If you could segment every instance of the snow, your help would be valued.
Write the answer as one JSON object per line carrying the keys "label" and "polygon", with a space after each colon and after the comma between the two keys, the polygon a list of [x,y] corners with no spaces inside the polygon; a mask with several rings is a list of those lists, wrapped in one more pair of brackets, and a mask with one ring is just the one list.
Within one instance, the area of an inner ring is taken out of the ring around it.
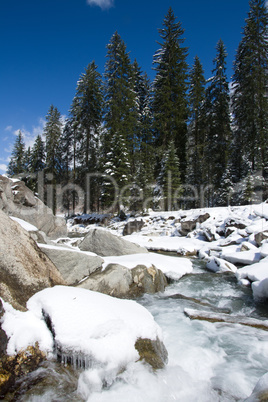
{"label": "snow", "polygon": [[210,257],[206,265],[208,269],[214,272],[234,272],[234,274],[237,270],[236,266],[229,262],[229,263],[222,259],[215,257]]}
{"label": "snow", "polygon": [[262,204],[255,205],[254,208],[254,213],[259,216],[261,217],[265,217],[263,218],[268,219],[268,203],[260,203]]}
{"label": "snow", "polygon": [[268,277],[268,257],[266,257],[259,262],[255,264],[238,269],[236,273],[236,277],[240,280],[241,279],[248,279],[253,282],[256,281],[260,281]]}
{"label": "snow", "polygon": [[134,346],[137,338],[162,339],[162,333],[160,328],[155,322],[152,315],[143,307],[134,301],[117,299],[103,294],[84,289],[64,286],[57,286],[49,288],[37,293],[28,301],[27,306],[30,312],[39,320],[43,321],[43,312],[50,317],[55,333],[55,342],[64,354],[81,354],[88,357],[92,364],[104,366],[108,369],[114,369],[118,370],[130,362],[138,360],[139,356]]}
{"label": "snow", "polygon": [[133,235],[124,236],[125,239],[148,249],[149,250],[155,250],[171,252],[175,252],[182,255],[191,254],[196,254],[198,250],[202,248],[206,242],[198,239],[193,239],[182,237],[158,236],[160,237]]}
{"label": "snow", "polygon": [[184,275],[192,272],[193,268],[192,263],[189,259],[185,258],[181,258],[168,256],[154,253],[142,253],[144,254],[127,255],[115,257],[103,257],[104,261],[103,268],[104,270],[108,264],[119,264],[130,269],[134,268],[138,265],[143,265],[149,268],[153,265],[158,269],[162,271],[166,276],[174,280],[178,280]]}
{"label": "snow", "polygon": [[27,222],[26,221],[16,217],[12,216],[9,217],[14,221],[15,221],[21,225],[21,227],[27,231],[38,231],[38,228],[35,226]]}
{"label": "snow", "polygon": [[24,349],[31,345],[35,345],[37,341],[41,350],[49,354],[53,352],[53,340],[52,335],[45,324],[44,320],[38,318],[30,311],[23,312],[16,310],[10,305],[2,300],[5,312],[2,318],[2,328],[6,333],[9,339],[7,350],[7,355],[14,355],[22,349]]}

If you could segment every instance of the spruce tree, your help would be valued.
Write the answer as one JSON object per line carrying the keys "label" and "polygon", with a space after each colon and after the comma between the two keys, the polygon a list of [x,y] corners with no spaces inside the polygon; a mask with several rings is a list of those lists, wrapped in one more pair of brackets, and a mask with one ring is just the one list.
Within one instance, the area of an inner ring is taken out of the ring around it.
{"label": "spruce tree", "polygon": [[56,178],[59,167],[59,143],[62,131],[62,126],[61,117],[60,113],[57,108],[51,105],[48,112],[46,116],[46,123],[44,129],[46,152],[46,167],[47,171],[53,174]]}
{"label": "spruce tree", "polygon": [[183,191],[181,183],[180,170],[179,160],[177,156],[175,145],[173,140],[171,140],[167,149],[164,153],[163,158],[161,162],[161,168],[160,173],[158,179],[158,184],[160,187],[162,196],[163,204],[165,210],[178,209],[178,203]]}
{"label": "spruce tree", "polygon": [[30,164],[31,168],[31,172],[34,173],[44,170],[45,166],[45,157],[46,159],[45,150],[45,144],[43,140],[42,139],[41,135],[38,135],[36,138],[32,148],[31,155],[31,162]]}
{"label": "spruce tree", "polygon": [[226,50],[222,40],[219,40],[216,47],[216,57],[213,62],[215,66],[212,72],[214,76],[210,79],[206,94],[206,104],[207,112],[205,148],[207,184],[212,184],[214,192],[219,190],[222,182],[222,176],[227,166],[229,145],[231,137],[230,104],[229,90],[226,73]]}
{"label": "spruce tree", "polygon": [[265,4],[265,0],[250,0],[249,4],[250,8],[243,32],[243,36],[237,51],[234,66],[234,93],[232,98],[235,128],[234,148],[233,152],[236,156],[235,164],[236,180],[240,180],[247,175],[247,172],[260,170],[264,177],[267,166],[268,116],[268,99],[267,95],[268,87],[268,12]]}
{"label": "spruce tree", "polygon": [[[101,76],[94,61],[87,66],[85,72],[81,75],[77,85],[76,93],[71,108],[71,115],[73,123],[73,128],[76,132],[76,160],[79,167],[78,181],[84,188],[86,190],[86,180],[87,174],[97,171],[97,165],[100,129],[102,121],[103,109],[103,103],[102,80]],[[91,196],[90,205],[85,197],[85,213],[87,207],[94,208],[95,201]],[[87,197],[86,191],[84,195]]]}
{"label": "spruce tree", "polygon": [[[101,163],[103,167],[103,171],[107,174],[107,165],[111,165],[115,172],[121,171],[125,179],[121,181],[116,172],[113,177],[119,180],[118,184],[119,187],[123,186],[131,181],[134,170],[135,135],[137,120],[136,96],[134,88],[134,80],[133,67],[126,49],[126,45],[116,31],[107,47],[107,61],[105,67],[105,129],[103,132],[101,142],[102,147],[101,152]],[[106,192],[106,205],[107,203],[107,190]]]}
{"label": "spruce tree", "polygon": [[159,29],[159,33],[162,40],[161,47],[154,56],[154,62],[156,73],[154,84],[154,98],[153,107],[156,137],[156,143],[165,151],[168,147],[170,141],[174,141],[175,146],[177,150],[180,162],[182,173],[184,176],[186,165],[186,150],[185,146],[186,142],[187,124],[187,98],[186,94],[187,90],[187,74],[188,66],[186,62],[187,54],[187,48],[183,46],[184,40],[183,36],[184,32],[180,22],[177,22],[173,11],[170,7],[167,14],[163,22],[163,28]]}
{"label": "spruce tree", "polygon": [[[206,82],[202,65],[197,55],[194,60],[194,63],[189,75],[189,120],[187,142],[187,169],[186,184],[193,186],[200,186],[203,182],[203,169],[204,147],[205,134],[204,123],[205,118],[204,113],[205,89]],[[199,205],[195,204],[193,205],[197,207]]]}
{"label": "spruce tree", "polygon": [[10,161],[8,165],[7,172],[10,176],[18,175],[24,173],[25,173],[25,144],[22,133],[19,129],[13,148]]}

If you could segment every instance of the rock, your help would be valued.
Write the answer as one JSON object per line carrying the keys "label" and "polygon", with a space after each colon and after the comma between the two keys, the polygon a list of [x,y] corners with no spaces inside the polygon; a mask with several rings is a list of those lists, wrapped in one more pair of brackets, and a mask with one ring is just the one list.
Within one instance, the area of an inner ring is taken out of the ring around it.
{"label": "rock", "polygon": [[49,258],[55,265],[68,285],[74,285],[83,279],[102,267],[103,259],[98,256],[90,255],[89,254],[73,250],[66,247],[54,246],[53,248],[49,246],[42,245],[38,245],[41,249]]}
{"label": "rock", "polygon": [[255,240],[256,242],[259,247],[262,246],[262,241],[268,239],[268,232],[266,231],[262,232],[260,232],[255,234]]}
{"label": "rock", "polygon": [[158,292],[163,292],[167,284],[167,280],[162,272],[153,266],[148,268],[142,265],[139,265],[133,269],[129,269],[119,264],[109,264],[105,270],[100,272],[96,272],[88,277],[89,278],[80,283],[78,287],[100,292],[112,296],[120,298],[135,298],[147,293],[152,294]]}
{"label": "rock", "polygon": [[196,310],[187,308],[184,309],[184,314],[191,319],[203,320],[214,323],[217,322],[223,322],[233,324],[238,324],[268,331],[268,320],[264,321],[249,317],[237,316],[233,316],[228,314],[220,313],[213,313],[209,311]]}
{"label": "rock", "polygon": [[[3,304],[1,298],[0,301],[0,360],[1,360],[3,355],[6,353],[6,349],[8,341],[8,340],[7,336],[5,332],[1,327],[1,319],[4,314],[5,311],[4,310]],[[1,379],[0,382],[1,384]]]}
{"label": "rock", "polygon": [[200,214],[198,217],[191,220],[186,220],[187,218],[182,219],[180,222],[181,222],[181,226],[180,231],[183,236],[185,236],[196,228],[196,224],[199,223],[201,224],[202,223],[206,221],[206,220],[211,216],[207,213],[203,214]]}
{"label": "rock", "polygon": [[144,221],[142,220],[136,220],[136,219],[133,221],[131,221],[127,223],[124,227],[123,232],[123,236],[128,235],[130,235],[135,232],[140,232],[142,228],[144,225]]}
{"label": "rock", "polygon": [[91,290],[106,294],[112,296],[120,298],[127,298],[132,280],[133,282],[131,271],[125,267],[118,264],[111,264],[102,272],[96,272],[92,274],[89,278],[80,283],[77,287]]}
{"label": "rock", "polygon": [[28,374],[34,370],[39,366],[42,361],[46,359],[46,354],[39,349],[38,343],[36,343],[35,346],[29,346],[24,350],[21,351],[14,356],[8,356],[6,355],[1,357],[0,368],[0,399],[5,398],[5,394],[16,390],[16,381]]}
{"label": "rock", "polygon": [[63,218],[55,217],[51,209],[44,205],[44,203],[36,197],[32,191],[28,188],[23,181],[17,181],[15,182],[8,178],[0,175],[0,208],[7,214],[22,219],[38,228],[39,230],[44,232],[48,237],[55,238],[61,236],[65,236],[67,233],[67,228],[65,220]]}
{"label": "rock", "polygon": [[84,239],[79,245],[80,250],[85,251],[89,251],[101,256],[115,256],[133,254],[144,253],[148,253],[147,249],[135,244],[125,240],[117,236],[112,234],[108,231],[104,229],[100,228],[95,228],[90,230]]}
{"label": "rock", "polygon": [[151,365],[153,369],[163,369],[168,360],[168,354],[166,349],[163,343],[157,338],[155,341],[150,339],[144,339],[140,338],[135,342],[135,347],[139,353],[140,357],[140,360],[144,360],[147,363]]}
{"label": "rock", "polygon": [[214,257],[209,257],[209,259],[206,266],[210,271],[217,272],[231,272],[235,273],[237,270],[236,266],[233,264],[217,257],[213,256]]}
{"label": "rock", "polygon": [[0,296],[5,301],[9,303],[15,308],[21,310],[25,308],[27,300],[36,292],[45,288],[53,286],[57,284],[64,284],[65,282],[57,269],[44,253],[38,247],[35,242],[25,230],[16,222],[10,219],[4,212],[0,210],[0,236],[1,240],[0,245]]}
{"label": "rock", "polygon": [[213,229],[209,227],[205,227],[202,231],[202,232],[205,237],[207,241],[211,242],[216,240],[216,235],[214,230],[213,232]]}
{"label": "rock", "polygon": [[225,228],[232,227],[239,229],[243,229],[246,228],[247,225],[241,220],[237,218],[228,217],[225,221],[224,224],[225,224]]}
{"label": "rock", "polygon": [[249,398],[248,398],[243,402],[263,402],[268,401],[268,372],[261,377],[254,388],[252,393]]}

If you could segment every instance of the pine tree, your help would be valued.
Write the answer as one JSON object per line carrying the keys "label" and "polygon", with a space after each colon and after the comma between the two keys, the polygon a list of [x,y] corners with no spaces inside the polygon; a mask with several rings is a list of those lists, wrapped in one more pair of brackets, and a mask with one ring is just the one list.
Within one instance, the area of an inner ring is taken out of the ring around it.
{"label": "pine tree", "polygon": [[[98,153],[100,129],[102,121],[103,107],[103,100],[102,81],[101,76],[97,70],[97,66],[93,60],[87,67],[78,82],[75,96],[72,104],[70,113],[72,118],[73,125],[73,129],[76,133],[76,160],[79,167],[77,178],[80,184],[86,190],[86,178],[88,174],[97,171],[97,157]],[[88,205],[92,210],[96,201],[91,196],[90,205],[89,206],[86,197],[85,199],[85,213]],[[87,194],[85,190],[85,195],[87,198]]]}
{"label": "pine tree", "polygon": [[161,170],[158,179],[158,185],[160,186],[161,190],[164,207],[165,210],[178,209],[178,202],[183,191],[181,184],[180,169],[179,160],[176,153],[176,149],[173,140],[171,140],[167,149],[164,154],[163,158],[161,162]]}
{"label": "pine tree", "polygon": [[46,123],[44,129],[44,133],[46,140],[46,167],[47,171],[53,174],[56,179],[59,166],[59,141],[61,136],[62,130],[62,126],[61,117],[60,113],[57,108],[51,105],[49,109],[48,113],[46,117]]}
{"label": "pine tree", "polygon": [[42,139],[41,135],[38,135],[36,138],[32,148],[31,154],[30,171],[33,173],[44,170],[45,166],[45,157],[46,159],[45,150],[45,145],[43,140]]}
{"label": "pine tree", "polygon": [[230,103],[229,90],[226,73],[226,50],[222,40],[219,40],[216,47],[216,58],[213,60],[215,67],[212,72],[215,75],[210,79],[206,94],[206,106],[207,110],[206,123],[206,143],[205,147],[207,183],[213,184],[214,192],[220,188],[223,173],[224,173],[227,166],[229,145],[231,136],[231,126],[229,105]]}
{"label": "pine tree", "polygon": [[46,139],[45,145],[46,147],[46,178],[49,182],[48,191],[44,200],[48,206],[52,209],[54,214],[56,213],[56,184],[61,181],[60,171],[61,173],[61,159],[59,143],[61,138],[62,128],[61,115],[57,108],[51,105],[49,109],[48,113],[46,117],[46,123],[43,131]]}
{"label": "pine tree", "polygon": [[[107,165],[112,166],[116,172],[113,177],[117,179],[119,188],[120,188],[131,181],[134,170],[135,136],[137,121],[137,113],[136,96],[134,88],[134,79],[133,68],[128,54],[126,50],[126,46],[117,32],[115,32],[108,45],[107,60],[105,68],[105,118],[105,129],[103,133],[101,142],[102,146],[101,153],[102,157],[101,162],[105,174],[107,174]],[[124,180],[121,181],[118,175],[119,170],[124,176]],[[106,205],[107,203],[107,190],[106,192]]]}
{"label": "pine tree", "polygon": [[[194,60],[194,64],[189,75],[189,119],[187,145],[187,171],[186,184],[193,186],[199,186],[203,181],[203,169],[204,147],[205,136],[204,123],[205,118],[204,113],[205,89],[206,82],[202,65],[197,55]],[[194,204],[195,207],[199,206]]]}
{"label": "pine tree", "polygon": [[19,131],[16,138],[12,152],[10,161],[8,165],[7,172],[10,176],[18,175],[24,173],[25,171],[25,145],[22,133],[23,132]]}
{"label": "pine tree", "polygon": [[186,94],[187,88],[187,74],[188,66],[186,62],[187,52],[187,48],[183,47],[184,39],[182,36],[184,32],[180,22],[177,22],[172,9],[170,7],[167,14],[163,22],[163,28],[158,30],[162,40],[161,47],[154,56],[154,61],[156,73],[154,84],[154,98],[153,107],[157,144],[165,151],[172,140],[177,150],[183,175],[184,175],[186,166],[186,148],[185,150],[187,127],[186,123],[187,119],[187,98]]}
{"label": "pine tree", "polygon": [[254,172],[258,170],[262,171],[263,176],[267,165],[268,128],[268,99],[267,95],[268,89],[268,13],[264,0],[250,0],[249,4],[250,8],[243,33],[243,36],[237,51],[234,66],[234,84],[233,107],[235,128],[234,153],[237,155],[235,168],[237,181],[244,177],[248,171]]}

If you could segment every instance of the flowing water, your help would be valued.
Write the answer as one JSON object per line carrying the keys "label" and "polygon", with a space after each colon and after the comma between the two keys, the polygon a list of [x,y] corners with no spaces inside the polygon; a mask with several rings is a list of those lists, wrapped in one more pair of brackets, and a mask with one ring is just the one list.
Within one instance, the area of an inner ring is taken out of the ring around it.
{"label": "flowing water", "polygon": [[[169,354],[169,362],[165,369],[154,372],[147,366],[141,363],[130,364],[124,372],[103,383],[97,371],[79,371],[62,367],[54,363],[47,363],[29,376],[14,398],[6,400],[27,401],[80,401],[139,402],[166,402],[170,401],[193,402],[244,401],[251,393],[258,379],[268,371],[268,332],[258,329],[237,324],[217,323],[189,319],[184,313],[184,307],[210,311],[228,311],[232,314],[264,319],[268,318],[268,306],[254,303],[250,289],[240,287],[232,274],[216,274],[207,272],[201,261],[194,260],[194,273],[186,276],[178,282],[171,284],[163,294],[146,295],[139,300],[153,315],[163,331],[165,345]],[[200,304],[198,300],[206,304]]]}

